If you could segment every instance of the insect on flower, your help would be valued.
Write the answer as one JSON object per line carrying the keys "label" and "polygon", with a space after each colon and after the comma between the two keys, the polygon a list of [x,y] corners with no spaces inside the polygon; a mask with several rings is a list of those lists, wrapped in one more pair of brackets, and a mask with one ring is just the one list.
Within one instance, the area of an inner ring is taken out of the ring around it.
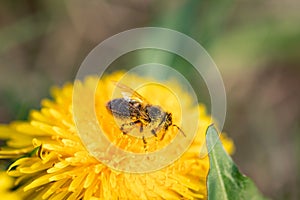
{"label": "insect on flower", "polygon": [[152,105],[140,94],[129,87],[123,84],[115,82],[116,86],[121,89],[121,91],[123,98],[117,98],[110,101],[106,104],[107,110],[116,118],[121,120],[122,122],[120,125],[120,130],[125,134],[129,133],[133,128],[139,127],[139,133],[141,133],[144,145],[146,148],[145,132],[149,132],[156,137],[158,132],[162,131],[162,135],[160,139],[162,141],[169,127],[171,126],[175,127],[185,136],[184,132],[175,124],[173,124],[172,117],[172,113],[164,111],[160,106],[156,105]]}

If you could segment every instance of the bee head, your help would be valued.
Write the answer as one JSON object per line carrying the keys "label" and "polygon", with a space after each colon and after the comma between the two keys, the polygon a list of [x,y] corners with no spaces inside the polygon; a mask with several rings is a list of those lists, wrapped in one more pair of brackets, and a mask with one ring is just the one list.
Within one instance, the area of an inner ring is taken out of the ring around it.
{"label": "bee head", "polygon": [[168,126],[172,125],[173,121],[172,123],[172,113],[167,113],[166,120],[166,125]]}
{"label": "bee head", "polygon": [[172,119],[172,114],[171,113],[167,113],[166,118],[166,128],[167,130],[169,126],[175,126],[181,134],[185,137],[186,137],[185,133],[183,131],[180,127],[175,124],[173,124]]}

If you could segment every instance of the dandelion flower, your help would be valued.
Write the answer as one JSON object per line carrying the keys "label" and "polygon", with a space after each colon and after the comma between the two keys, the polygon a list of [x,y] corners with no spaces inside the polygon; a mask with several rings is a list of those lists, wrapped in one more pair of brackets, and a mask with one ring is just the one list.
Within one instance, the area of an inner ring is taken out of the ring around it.
{"label": "dandelion flower", "polygon": [[[68,83],[61,88],[52,88],[53,100],[46,99],[42,101],[42,108],[31,112],[29,120],[24,122],[13,122],[8,125],[0,125],[0,139],[7,141],[5,146],[0,149],[0,159],[15,159],[14,163],[10,165],[7,172],[9,176],[14,177],[14,193],[25,199],[137,199],[207,199],[206,180],[209,168],[209,157],[199,158],[199,151],[205,140],[205,132],[210,123],[210,118],[206,113],[204,105],[198,105],[199,116],[196,136],[193,142],[182,156],[171,164],[157,171],[146,173],[129,173],[116,170],[109,167],[91,155],[82,142],[78,134],[73,117],[72,103],[73,85]],[[108,75],[99,81],[94,77],[88,77],[82,85],[82,101],[84,106],[85,96],[95,82],[101,86],[95,91],[96,109],[96,114],[102,129],[111,142],[128,151],[140,153],[145,152],[143,140],[122,134],[119,126],[105,107],[106,103],[110,100],[115,86],[110,82],[120,80],[124,74],[120,72]],[[188,119],[180,118],[180,112],[174,103],[163,89],[149,87],[140,93],[154,105],[159,105],[165,110],[173,113],[175,124],[189,124]],[[166,136],[162,141],[158,141],[156,137],[147,139],[147,151],[152,152],[168,144],[177,131],[174,127],[167,130]],[[234,148],[232,141],[222,135],[221,140],[226,150],[231,154]],[[174,82],[173,87],[180,91],[177,95],[187,103],[191,102],[187,93],[181,90],[179,85]],[[143,82],[144,78],[131,74],[133,82]],[[184,129],[185,134],[189,134],[188,127]]]}

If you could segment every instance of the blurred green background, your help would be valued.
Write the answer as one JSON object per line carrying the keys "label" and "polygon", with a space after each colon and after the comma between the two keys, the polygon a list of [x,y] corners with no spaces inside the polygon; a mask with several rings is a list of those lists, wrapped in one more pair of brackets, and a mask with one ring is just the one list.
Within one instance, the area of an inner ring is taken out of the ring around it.
{"label": "blurred green background", "polygon": [[[228,101],[228,110],[224,131],[235,140],[236,152],[233,158],[243,173],[251,177],[265,195],[273,199],[300,199],[300,169],[300,41],[300,2],[295,0],[280,1],[276,0],[264,1],[260,0],[248,1],[244,0],[236,1],[231,0],[217,1],[180,0],[166,1],[134,0],[125,1],[121,0],[94,1],[72,0],[65,1],[53,0],[40,1],[36,0],[14,1],[0,0],[0,123],[7,123],[16,119],[25,119],[30,109],[39,107],[39,103],[42,98],[49,97],[49,88],[53,85],[60,85],[67,81],[72,81],[81,63],[90,50],[106,38],[127,29],[146,26],[158,26],[170,28],[180,31],[192,37],[205,47],[221,71],[225,84]],[[196,83],[198,79],[183,60],[173,58],[170,65],[183,72]],[[200,100],[209,104],[208,92],[204,92]],[[122,58],[119,64],[130,65]],[[199,86],[198,90],[206,91],[205,87]]]}

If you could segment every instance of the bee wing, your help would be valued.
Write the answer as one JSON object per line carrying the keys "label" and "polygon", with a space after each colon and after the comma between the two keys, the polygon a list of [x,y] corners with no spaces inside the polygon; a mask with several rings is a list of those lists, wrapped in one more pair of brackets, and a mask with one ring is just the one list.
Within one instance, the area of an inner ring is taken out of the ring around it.
{"label": "bee wing", "polygon": [[137,92],[135,91],[131,88],[121,83],[114,81],[113,81],[115,85],[121,89],[122,91],[121,93],[124,98],[124,99],[128,100],[133,99],[137,100],[142,103],[147,103],[148,105],[148,101],[141,95]]}

